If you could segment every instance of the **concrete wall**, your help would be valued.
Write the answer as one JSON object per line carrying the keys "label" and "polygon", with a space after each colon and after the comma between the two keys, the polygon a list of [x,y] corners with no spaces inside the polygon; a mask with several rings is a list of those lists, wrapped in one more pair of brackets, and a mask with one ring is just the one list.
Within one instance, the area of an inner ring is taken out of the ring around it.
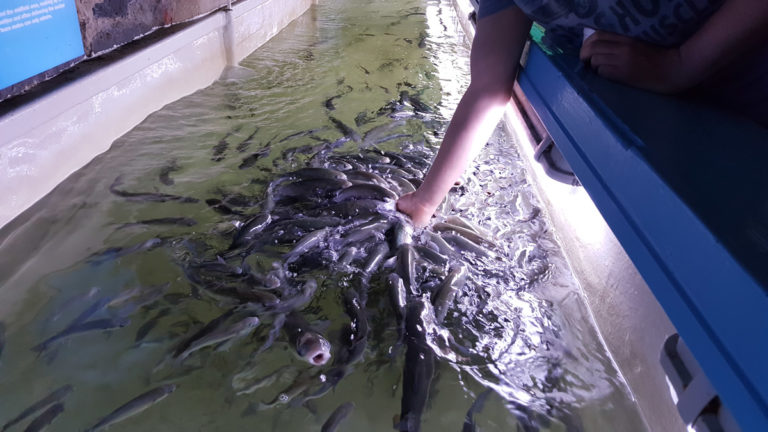
{"label": "concrete wall", "polygon": [[139,37],[147,34],[158,28],[186,21],[207,14],[228,4],[227,0],[77,0],[77,6],[86,57],[90,57],[130,42]]}
{"label": "concrete wall", "polygon": [[5,225],[46,194],[69,175],[109,148],[112,142],[166,104],[209,85],[220,76],[226,67],[239,61],[273,36],[312,5],[313,0],[246,0],[235,5],[232,11],[219,11],[180,29],[140,50],[116,50],[103,61],[93,62],[87,70],[69,72],[47,83],[52,88],[39,95],[30,94],[3,102],[0,111],[0,200],[0,227]]}
{"label": "concrete wall", "polygon": [[0,89],[0,101],[20,95],[32,90],[40,84],[72,68],[82,61],[93,58],[146,36],[161,28],[165,28],[201,17],[226,7],[230,4],[228,0],[75,0],[83,47],[85,55],[70,60],[10,86]]}

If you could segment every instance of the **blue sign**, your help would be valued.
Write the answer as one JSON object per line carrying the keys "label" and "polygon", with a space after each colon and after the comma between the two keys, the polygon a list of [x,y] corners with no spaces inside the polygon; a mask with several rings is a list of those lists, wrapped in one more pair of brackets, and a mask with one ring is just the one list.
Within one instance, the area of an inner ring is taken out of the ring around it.
{"label": "blue sign", "polygon": [[84,55],[83,47],[75,0],[3,0],[0,4],[0,90]]}

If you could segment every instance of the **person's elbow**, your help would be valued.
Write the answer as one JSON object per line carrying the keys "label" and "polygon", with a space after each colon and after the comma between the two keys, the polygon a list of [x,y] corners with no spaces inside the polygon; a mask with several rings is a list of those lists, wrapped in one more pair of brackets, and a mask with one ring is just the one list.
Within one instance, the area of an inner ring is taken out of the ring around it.
{"label": "person's elbow", "polygon": [[506,104],[512,98],[515,79],[514,73],[499,73],[476,76],[478,74],[473,74],[467,93],[471,93],[475,98],[493,103]]}

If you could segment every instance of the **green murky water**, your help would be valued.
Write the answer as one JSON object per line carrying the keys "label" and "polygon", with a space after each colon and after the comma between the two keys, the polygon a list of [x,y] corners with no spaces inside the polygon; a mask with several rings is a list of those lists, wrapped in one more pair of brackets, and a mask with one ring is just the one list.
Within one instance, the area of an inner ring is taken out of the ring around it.
{"label": "green murky water", "polygon": [[[290,385],[295,374],[312,370],[292,354],[282,336],[267,352],[251,357],[270,329],[268,323],[225,352],[201,352],[190,359],[190,369],[156,369],[178,340],[222,313],[225,307],[206,297],[196,298],[180,263],[194,252],[190,244],[202,241],[211,248],[226,249],[237,217],[218,214],[204,200],[221,199],[243,212],[262,205],[266,184],[280,174],[305,166],[319,142],[333,142],[342,137],[329,114],[363,134],[375,127],[398,121],[392,133],[409,136],[385,141],[378,147],[399,152],[403,145],[436,146],[468,79],[468,50],[448,0],[362,2],[331,0],[314,7],[241,63],[250,76],[220,81],[153,114],[0,233],[0,321],[5,322],[7,343],[0,359],[0,425],[59,386],[70,384],[74,389],[49,430],[81,431],[132,397],[168,381],[178,385],[177,391],[154,406],[111,427],[115,430],[317,430],[336,406],[350,400],[357,406],[339,430],[392,430],[393,417],[400,412],[403,358],[389,355],[394,333],[385,297],[373,283],[368,306],[373,333],[363,361],[331,392],[300,406],[282,406],[241,417],[249,402],[269,401]],[[438,363],[422,425],[424,431],[461,430],[468,409],[486,387],[494,390],[476,416],[477,430],[529,430],[528,421],[543,430],[645,430],[639,414],[600,341],[575,283],[530,189],[511,140],[498,130],[466,177],[463,193],[452,195],[442,211],[475,221],[493,234],[502,260],[477,272],[466,292],[458,295],[444,326],[479,356],[470,362],[442,357]],[[137,287],[163,286],[166,295],[131,312],[129,325],[110,331],[90,332],[64,339],[39,355],[30,348],[60,331],[96,299],[115,296]],[[329,271],[304,314],[321,325],[332,344],[347,321],[335,287],[344,278]],[[433,115],[399,119],[376,114],[406,90],[435,110]],[[238,396],[231,379],[248,366],[260,377],[287,365],[287,373],[271,385]],[[198,198],[198,203],[130,201],[109,192],[117,177],[123,190],[167,193]],[[110,248],[136,246],[152,238],[162,238],[163,246],[93,263],[87,259]],[[122,225],[162,217],[188,217],[197,222],[192,226]],[[140,345],[136,341],[139,328],[159,313],[164,314]],[[269,154],[241,169],[250,154],[269,148]],[[351,140],[338,151],[353,152],[358,144]]]}

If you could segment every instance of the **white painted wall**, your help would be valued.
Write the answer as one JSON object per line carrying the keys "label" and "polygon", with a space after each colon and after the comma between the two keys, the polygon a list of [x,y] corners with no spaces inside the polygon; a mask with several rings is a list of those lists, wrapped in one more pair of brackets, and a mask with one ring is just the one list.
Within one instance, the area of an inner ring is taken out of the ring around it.
{"label": "white painted wall", "polygon": [[216,12],[142,50],[123,57],[96,71],[66,84],[0,117],[0,227],[5,225],[49,192],[64,179],[110,147],[113,141],[133,128],[153,112],[167,104],[209,85],[219,77],[228,63],[238,62],[272,37],[311,6],[316,0],[246,0],[236,4],[230,12]]}

